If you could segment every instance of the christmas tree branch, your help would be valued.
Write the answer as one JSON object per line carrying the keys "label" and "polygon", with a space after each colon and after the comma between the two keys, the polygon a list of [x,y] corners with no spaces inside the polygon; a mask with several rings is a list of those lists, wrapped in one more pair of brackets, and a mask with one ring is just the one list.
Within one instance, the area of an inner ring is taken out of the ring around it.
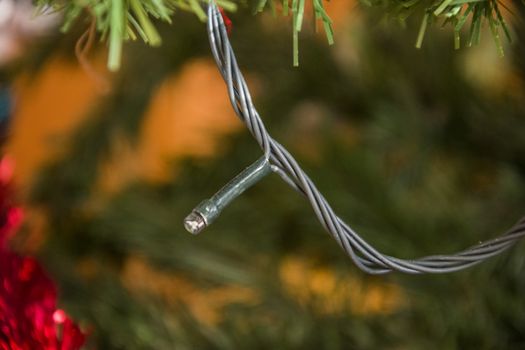
{"label": "christmas tree branch", "polygon": [[[62,30],[66,32],[81,15],[91,16],[95,19],[97,31],[109,47],[108,68],[114,72],[120,68],[123,42],[139,38],[151,46],[159,46],[162,41],[153,21],[158,20],[170,23],[173,13],[178,10],[193,12],[202,22],[207,18],[202,7],[210,0],[37,0],[40,11],[45,12],[51,8],[64,14]],[[499,53],[503,56],[503,48],[500,36],[501,30],[510,42],[511,35],[508,26],[501,13],[499,6],[507,7],[495,0],[443,0],[439,1],[421,0],[360,0],[366,5],[381,8],[391,15],[403,21],[414,13],[424,11],[416,41],[416,47],[421,48],[427,28],[433,24],[450,25],[454,31],[454,45],[457,50],[461,44],[460,34],[466,23],[471,22],[466,44],[470,46],[480,43],[483,24],[488,24]],[[268,8],[274,13],[280,12],[284,16],[292,16],[293,48],[293,65],[298,66],[298,37],[303,25],[307,1],[311,3],[315,20],[323,22],[323,29],[330,45],[334,42],[332,22],[324,7],[325,0],[254,0],[256,13],[261,12]],[[236,11],[238,0],[215,0],[218,5],[229,11]]]}
{"label": "christmas tree branch", "polygon": [[[95,18],[97,32],[101,34],[102,40],[107,41],[109,47],[108,68],[113,71],[119,70],[120,66],[123,41],[134,40],[140,37],[144,42],[152,46],[159,46],[162,41],[153,22],[154,18],[171,24],[171,17],[175,11],[182,10],[194,13],[202,22],[207,18],[201,6],[209,1],[205,0],[85,0],[81,1],[73,0],[68,1],[62,0],[38,0],[37,3],[40,14],[51,9],[63,12],[64,17],[62,31],[66,32],[81,15],[87,15]],[[229,11],[236,11],[237,5],[231,0],[215,0],[218,5]]]}
{"label": "christmas tree branch", "polygon": [[488,24],[492,35],[500,55],[503,55],[503,46],[500,37],[500,31],[502,31],[510,43],[511,35],[507,24],[501,13],[500,6],[508,9],[505,5],[496,0],[447,0],[437,1],[415,0],[384,0],[372,1],[364,0],[367,5],[375,7],[380,7],[384,9],[390,14],[402,21],[417,11],[424,11],[416,41],[416,47],[421,48],[428,27],[433,24],[441,24],[441,26],[452,26],[454,33],[454,45],[455,49],[459,49],[461,45],[461,32],[464,28],[466,23],[470,22],[469,32],[466,43],[468,47],[479,44],[481,37],[481,30],[484,24]]}
{"label": "christmas tree branch", "polygon": [[[37,0],[40,12],[49,11],[49,7],[64,14],[62,30],[66,32],[81,15],[90,15],[95,19],[97,32],[101,34],[102,40],[106,41],[109,47],[108,68],[113,71],[119,70],[123,42],[139,38],[151,46],[157,46],[161,44],[162,40],[155,27],[153,19],[159,20],[171,23],[171,17],[176,10],[182,10],[194,13],[202,22],[207,18],[202,6],[209,0],[86,0],[82,1],[74,0],[67,1],[63,0]],[[256,7],[256,12],[260,12],[269,6],[275,13],[277,2],[280,6],[282,14],[286,16],[291,12],[293,20],[294,65],[298,65],[298,35],[302,27],[306,0],[258,0]],[[307,0],[312,2],[312,6],[315,18],[321,20],[329,43],[333,44],[333,32],[330,19],[323,6],[323,0]],[[235,11],[237,7],[236,0],[215,0],[218,5],[228,11]]]}

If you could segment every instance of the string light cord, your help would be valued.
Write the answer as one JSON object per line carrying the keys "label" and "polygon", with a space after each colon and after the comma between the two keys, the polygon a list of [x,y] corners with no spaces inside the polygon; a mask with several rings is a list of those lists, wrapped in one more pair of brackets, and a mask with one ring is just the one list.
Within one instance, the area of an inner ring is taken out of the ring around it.
{"label": "string light cord", "polygon": [[[525,216],[503,235],[451,255],[435,255],[414,259],[403,259],[383,254],[368,243],[337,215],[309,177],[302,169],[292,155],[279,143],[271,137],[253,104],[251,96],[244,78],[240,70],[233,50],[230,44],[227,31],[220,13],[215,3],[211,1],[208,10],[208,20],[207,25],[209,41],[214,58],[227,86],[229,97],[234,110],[258,143],[264,154],[260,169],[266,173],[268,168],[279,175],[287,184],[306,197],[323,227],[328,231],[351,259],[362,270],[371,274],[383,274],[393,271],[397,271],[410,274],[435,273],[445,273],[465,269],[503,252],[512,246],[525,235]],[[197,217],[206,227],[206,213],[202,213],[195,209],[186,220],[185,225]],[[237,191],[234,196],[228,196],[230,200],[242,192]],[[245,172],[250,176],[249,167]],[[224,187],[231,188],[231,184]],[[220,194],[222,190],[213,198]]]}

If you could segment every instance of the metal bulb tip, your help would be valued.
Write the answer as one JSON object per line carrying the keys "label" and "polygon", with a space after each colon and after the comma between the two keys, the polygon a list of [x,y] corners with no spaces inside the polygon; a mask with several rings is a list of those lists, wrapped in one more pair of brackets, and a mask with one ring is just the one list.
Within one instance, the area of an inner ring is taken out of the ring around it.
{"label": "metal bulb tip", "polygon": [[207,226],[206,222],[202,216],[199,213],[195,212],[191,212],[184,220],[184,226],[186,230],[190,233],[195,235],[200,233]]}

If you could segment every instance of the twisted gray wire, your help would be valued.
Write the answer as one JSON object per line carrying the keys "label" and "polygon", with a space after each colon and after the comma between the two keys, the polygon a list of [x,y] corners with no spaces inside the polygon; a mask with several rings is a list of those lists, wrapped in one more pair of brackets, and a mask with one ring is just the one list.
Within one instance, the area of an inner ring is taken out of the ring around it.
{"label": "twisted gray wire", "polygon": [[506,233],[499,237],[476,245],[452,255],[434,255],[412,260],[401,259],[380,253],[362,238],[337,216],[326,200],[289,152],[269,135],[264,124],[254,106],[245,80],[238,66],[235,55],[229,41],[227,32],[221,15],[216,5],[212,1],[208,8],[208,22],[207,27],[211,49],[217,65],[226,83],[231,103],[237,115],[244,123],[258,143],[272,166],[272,170],[280,175],[283,180],[293,188],[307,197],[317,217],[325,229],[330,233],[358,267],[365,272],[372,274],[384,274],[394,270],[409,274],[430,273],[443,273],[457,271],[472,266],[500,253],[512,246],[525,235],[525,216]]}

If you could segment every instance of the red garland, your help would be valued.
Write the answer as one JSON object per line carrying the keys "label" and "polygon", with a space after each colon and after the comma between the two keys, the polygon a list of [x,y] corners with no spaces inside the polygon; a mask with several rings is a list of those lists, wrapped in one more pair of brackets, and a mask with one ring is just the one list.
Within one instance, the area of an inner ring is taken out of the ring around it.
{"label": "red garland", "polygon": [[78,327],[61,309],[57,309],[57,291],[53,282],[35,259],[21,256],[8,250],[6,241],[16,230],[20,224],[23,216],[23,210],[13,206],[10,199],[12,190],[10,184],[12,168],[8,158],[4,157],[0,161],[0,307],[0,350],[79,350],[85,342],[85,337]]}

